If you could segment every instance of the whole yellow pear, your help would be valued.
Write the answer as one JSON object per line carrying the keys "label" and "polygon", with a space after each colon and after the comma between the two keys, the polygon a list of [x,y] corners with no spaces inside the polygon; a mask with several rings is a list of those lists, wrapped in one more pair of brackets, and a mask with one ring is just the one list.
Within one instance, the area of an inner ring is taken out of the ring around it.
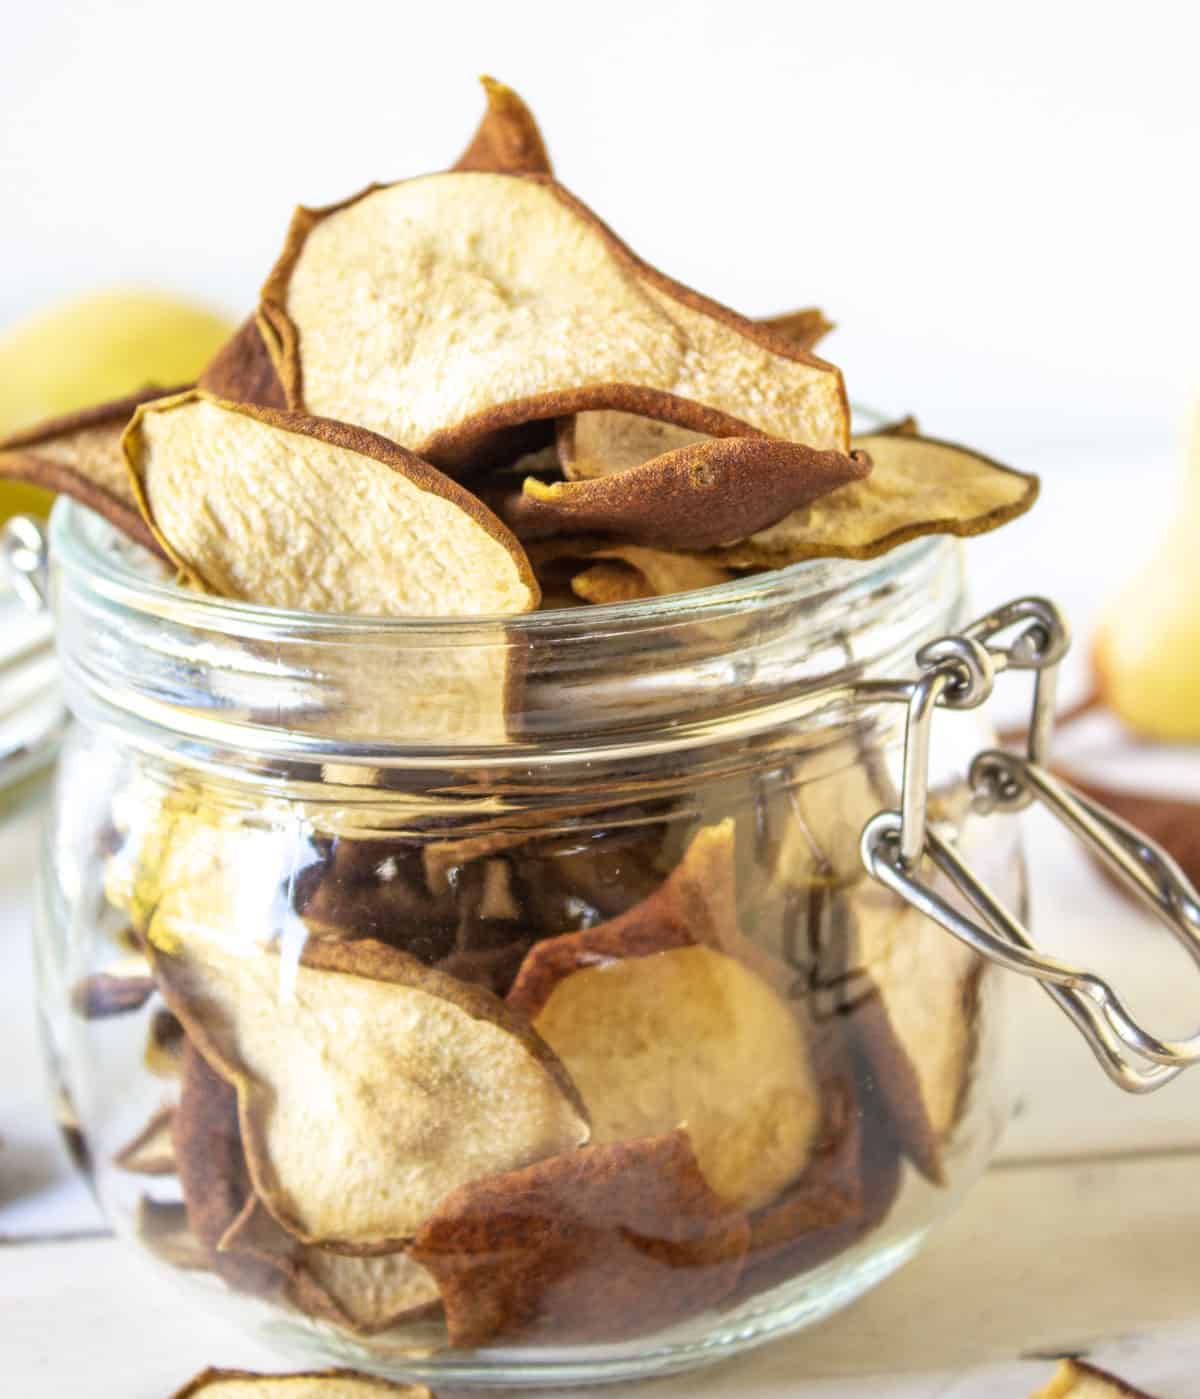
{"label": "whole yellow pear", "polygon": [[[137,288],[117,288],[59,302],[0,332],[0,438],[43,418],[59,415],[134,391],[151,381],[168,386],[193,379],[235,328],[227,317],[176,295]],[[17,512],[46,513],[53,498],[49,493],[18,482],[0,482],[0,521]]]}
{"label": "whole yellow pear", "polygon": [[1104,611],[1094,645],[1093,660],[1099,690],[1107,706],[1133,730],[1149,738],[1173,741],[1200,741],[1200,411],[1193,434],[1184,493],[1166,534],[1151,561],[1113,598]]}

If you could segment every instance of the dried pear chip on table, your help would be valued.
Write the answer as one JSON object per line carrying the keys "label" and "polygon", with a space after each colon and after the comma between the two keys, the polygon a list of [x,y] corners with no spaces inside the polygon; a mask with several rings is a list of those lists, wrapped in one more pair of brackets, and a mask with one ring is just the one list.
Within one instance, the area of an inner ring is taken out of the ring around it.
{"label": "dried pear chip on table", "polygon": [[201,372],[196,387],[219,399],[283,409],[287,406],[281,382],[256,317],[251,315],[238,329]]}
{"label": "dried pear chip on table", "polygon": [[485,75],[480,79],[486,94],[487,108],[470,142],[452,168],[458,171],[486,171],[515,174],[552,174],[551,163],[540,131],[530,110],[515,91],[492,77]]}
{"label": "dried pear chip on table", "polygon": [[760,323],[770,330],[789,339],[801,349],[811,351],[821,339],[836,328],[819,308],[811,307],[761,318]]}
{"label": "dried pear chip on table", "polygon": [[1067,1358],[1061,1360],[1055,1373],[1048,1384],[1038,1389],[1028,1399],[1152,1399],[1152,1397],[1109,1372],[1080,1360]]}
{"label": "dried pear chip on table", "polygon": [[477,463],[481,452],[505,430],[594,408],[617,408],[720,436],[768,435],[840,452],[848,444],[848,409],[839,371],[798,349],[791,341],[674,282],[636,258],[585,206],[547,177],[463,172],[428,176],[369,190],[339,205],[296,213],[281,257],[264,285],[261,306],[278,342],[278,367],[290,405],[378,431],[446,470]]}
{"label": "dried pear chip on table", "polygon": [[175,1110],[172,1106],[164,1106],[155,1112],[143,1128],[114,1157],[115,1164],[122,1169],[135,1174],[156,1175],[175,1174],[176,1160],[173,1139],[173,1131]]}
{"label": "dried pear chip on table", "polygon": [[304,1314],[333,1323],[361,1335],[370,1335],[433,1315],[439,1308],[439,1291],[431,1275],[402,1250],[387,1254],[364,1256],[340,1254],[299,1243],[277,1223],[253,1195],[217,1245],[222,1254],[256,1259],[276,1269],[284,1279],[284,1297]]}
{"label": "dried pear chip on table", "polygon": [[139,506],[164,551],[193,585],[225,597],[288,608],[374,615],[413,614],[439,616],[517,613],[537,607],[537,585],[519,543],[475,497],[408,452],[364,430],[261,407],[227,403],[193,392],[138,412],[125,435],[125,449]]}
{"label": "dried pear chip on table", "polygon": [[467,1180],[517,1167],[577,1146],[589,1139],[587,1116],[573,1086],[551,1049],[494,995],[428,968],[409,955],[373,941],[310,941],[295,963],[273,950],[176,920],[165,894],[149,928],[155,970],[167,1000],[205,1056],[237,1090],[242,1141],[255,1192],[279,1222],[301,1241],[353,1253],[392,1252],[410,1238],[443,1194]]}
{"label": "dried pear chip on table", "polygon": [[170,1399],[437,1399],[431,1390],[422,1385],[392,1382],[378,1377],[343,1368],[278,1375],[269,1375],[239,1370],[208,1368],[196,1376],[173,1395]]}
{"label": "dried pear chip on table", "polygon": [[732,822],[699,833],[677,871],[649,900],[609,923],[534,945],[508,998],[508,1004],[530,1016],[533,1027],[559,1055],[588,1106],[596,1143],[651,1136],[686,1123],[701,1172],[717,1194],[739,1207],[756,1209],[804,1172],[823,1121],[822,1095],[803,1019],[762,974],[728,953],[753,951],[736,927],[731,880],[724,870]]}
{"label": "dried pear chip on table", "polygon": [[437,1279],[445,1306],[451,1345],[466,1348],[501,1342],[573,1342],[618,1340],[666,1327],[716,1305],[735,1287],[745,1255],[749,1226],[705,1183],[683,1128],[638,1140],[591,1146],[519,1170],[462,1186],[446,1197],[418,1235],[412,1253]]}
{"label": "dried pear chip on table", "polygon": [[835,557],[870,559],[922,535],[943,533],[966,537],[990,531],[1028,511],[1037,499],[1039,478],[1001,465],[973,451],[930,438],[899,434],[882,434],[855,439],[854,447],[867,453],[873,464],[870,476],[826,495],[803,509],[738,544],[711,552],[711,560],[732,567],[777,567],[812,558]]}
{"label": "dried pear chip on table", "polygon": [[857,999],[847,1018],[860,1039],[895,1132],[909,1159],[933,1184],[945,1183],[944,1147],[963,1113],[975,1059],[982,960],[939,926],[883,888],[867,880],[848,895],[854,939],[851,961],[870,991]]}
{"label": "dried pear chip on table", "polygon": [[123,432],[138,407],[150,401],[176,395],[182,389],[151,386],[137,393],[67,415],[42,421],[0,441],[0,478],[22,480],[58,493],[68,495],[97,512],[123,534],[159,555],[163,552],[140,513],[130,483],[121,444]]}
{"label": "dried pear chip on table", "polygon": [[853,455],[815,450],[801,444],[766,438],[713,438],[672,451],[624,470],[592,479],[546,483],[529,476],[521,486],[488,490],[483,495],[522,540],[588,532],[619,535],[623,540],[665,548],[707,549],[740,540],[776,523],[817,498],[869,476],[870,460],[859,451]]}

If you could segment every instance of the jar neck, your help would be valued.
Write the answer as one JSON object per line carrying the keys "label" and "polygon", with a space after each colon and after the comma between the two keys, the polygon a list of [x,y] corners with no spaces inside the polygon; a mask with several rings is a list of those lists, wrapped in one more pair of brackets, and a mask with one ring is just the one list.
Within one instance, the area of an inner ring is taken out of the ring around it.
{"label": "jar neck", "polygon": [[921,642],[963,620],[962,552],[954,541],[933,538],[905,546],[879,562],[812,562],[675,597],[502,619],[370,619],[287,613],[199,596],[152,578],[148,560],[130,554],[96,517],[65,503],[56,508],[53,525],[54,599],[67,702],[85,726],[115,730],[126,744],[202,769],[281,779],[336,770],[378,785],[381,772],[514,766],[561,767],[632,760],[639,752],[733,744],[776,726],[846,707],[854,681],[865,676],[911,671],[911,657]]}

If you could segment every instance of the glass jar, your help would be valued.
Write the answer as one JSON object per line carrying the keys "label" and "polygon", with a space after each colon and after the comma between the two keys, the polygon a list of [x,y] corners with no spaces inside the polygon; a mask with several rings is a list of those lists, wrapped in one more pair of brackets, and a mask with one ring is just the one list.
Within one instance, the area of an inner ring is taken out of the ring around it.
{"label": "glass jar", "polygon": [[[681,596],[493,621],[367,619],[288,614],[179,591],[86,512],[63,502],[53,519],[54,602],[67,701],[77,721],[63,754],[41,876],[38,999],[56,1086],[75,1118],[98,1195],[116,1230],[213,1306],[231,1312],[290,1355],[440,1382],[560,1384],[683,1370],[780,1336],[843,1306],[909,1258],[985,1166],[1006,1114],[997,1049],[999,981],[994,969],[864,873],[858,835],[874,812],[896,808],[905,708],[862,699],[861,680],[912,673],[915,650],[965,621],[961,550],[946,539],[919,540],[874,563],[810,563]],[[1023,904],[1023,874],[1012,824],[980,823],[961,775],[983,738],[977,713],[947,714],[932,751],[929,820],[1010,906]]]}

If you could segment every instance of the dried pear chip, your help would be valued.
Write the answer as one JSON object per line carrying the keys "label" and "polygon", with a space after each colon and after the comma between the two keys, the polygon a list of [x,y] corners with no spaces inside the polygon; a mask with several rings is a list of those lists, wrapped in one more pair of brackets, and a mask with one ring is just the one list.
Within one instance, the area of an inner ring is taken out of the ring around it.
{"label": "dried pear chip", "polygon": [[447,470],[474,463],[499,433],[539,420],[605,407],[633,412],[718,436],[772,436],[840,452],[848,444],[848,411],[840,373],[781,337],[665,277],[636,258],[586,207],[547,177],[465,172],[427,176],[367,191],[337,206],[296,212],[283,253],[263,288],[261,308],[279,343],[278,367],[291,406],[371,428]]}
{"label": "dried pear chip", "polygon": [[140,1242],[159,1259],[174,1268],[190,1271],[207,1271],[210,1266],[209,1251],[200,1242],[190,1228],[187,1212],[184,1205],[174,1202],[162,1202],[143,1196],[139,1199],[135,1219],[135,1231]]}
{"label": "dried pear chip", "polygon": [[138,393],[38,423],[0,441],[0,477],[21,480],[73,498],[98,513],[123,534],[159,555],[163,552],[140,513],[130,484],[121,445],[122,435],[134,412],[144,403],[181,393],[181,388],[164,389],[150,386]]}
{"label": "dried pear chip", "polygon": [[[822,1118],[820,1093],[803,1026],[791,1007],[756,973],[730,957],[701,945],[630,956],[601,966],[584,964],[559,982],[532,1023],[568,1069],[592,1117],[594,1139],[598,1144],[658,1134],[685,1123],[704,1178],[721,1197],[739,1208],[758,1208],[797,1178],[806,1167]],[[567,935],[583,945],[589,933]]]}
{"label": "dried pear chip", "polygon": [[403,1251],[373,1256],[350,1256],[300,1244],[283,1230],[253,1195],[219,1243],[219,1252],[256,1259],[277,1269],[285,1280],[284,1297],[304,1314],[328,1321],[361,1335],[370,1335],[432,1315],[439,1307],[439,1291],[431,1275]]}
{"label": "dried pear chip", "polygon": [[684,446],[631,468],[593,479],[546,483],[528,476],[520,490],[502,488],[485,496],[520,539],[535,539],[573,533],[617,534],[623,539],[662,548],[706,549],[745,539],[829,492],[869,476],[870,462],[861,452],[850,456],[774,439],[727,437]]}
{"label": "dried pear chip", "polygon": [[500,1342],[574,1342],[619,1340],[660,1329],[717,1305],[737,1283],[749,1237],[745,1218],[728,1207],[705,1183],[683,1128],[640,1140],[590,1146],[510,1173],[464,1185],[446,1197],[418,1235],[411,1252],[439,1281],[453,1347],[475,1347]]}
{"label": "dried pear chip", "polygon": [[1152,1399],[1148,1395],[1109,1372],[1080,1360],[1065,1358],[1059,1361],[1057,1370],[1048,1384],[1038,1389],[1029,1399]]}
{"label": "dried pear chip", "polygon": [[[72,1007],[77,1015],[86,1020],[97,1020],[130,1013],[141,1009],[154,993],[155,986],[152,976],[133,969],[128,973],[109,971],[91,974],[73,986],[71,997]],[[144,961],[139,958],[138,962],[144,967]]]}
{"label": "dried pear chip", "polygon": [[486,94],[487,109],[470,142],[453,167],[457,171],[486,171],[511,174],[552,174],[552,167],[541,133],[531,112],[516,91],[485,74],[480,80]]}
{"label": "dried pear chip", "polygon": [[205,1255],[206,1263],[233,1287],[266,1296],[278,1292],[283,1281],[276,1265],[248,1256],[220,1253],[219,1244],[253,1195],[241,1141],[236,1092],[214,1071],[190,1041],[185,1048],[181,1093],[173,1124],[174,1154],[190,1231]]}
{"label": "dried pear chip", "polygon": [[874,992],[858,999],[848,1018],[861,1041],[895,1133],[909,1159],[934,1184],[944,1184],[944,1145],[963,1113],[975,1057],[977,1012],[982,962],[968,947],[951,938],[934,922],[869,880],[848,895],[854,932],[852,963]]}
{"label": "dried pear chip", "polygon": [[137,413],[123,440],[139,505],[165,552],[193,585],[225,597],[290,608],[375,615],[405,613],[438,616],[524,612],[537,606],[537,586],[522,550],[506,528],[470,494],[409,453],[361,429],[261,407],[225,403],[194,391]]}
{"label": "dried pear chip", "polygon": [[778,567],[807,559],[827,557],[871,559],[921,535],[943,533],[966,537],[990,531],[1026,512],[1038,498],[1039,478],[1003,466],[966,448],[924,437],[887,433],[855,439],[855,447],[869,454],[874,467],[868,477],[833,492],[739,544],[712,552],[709,557],[730,567]]}
{"label": "dried pear chip", "polygon": [[[558,460],[564,475],[570,480],[589,479],[640,464],[666,452],[705,441],[705,434],[665,421],[660,422],[631,413],[603,410],[560,419],[557,425],[556,442]],[[802,351],[810,352],[824,335],[834,328],[819,309],[810,308],[763,319],[759,322],[765,329],[785,338]]]}
{"label": "dried pear chip", "polygon": [[210,1368],[201,1372],[173,1395],[171,1399],[435,1399],[433,1392],[423,1385],[392,1382],[379,1377],[341,1368],[277,1375],[266,1375],[250,1371]]}
{"label": "dried pear chip", "polygon": [[169,896],[163,896],[149,931],[155,970],[166,999],[206,1057],[237,1090],[242,1141],[255,1192],[283,1227],[302,1241],[351,1253],[393,1252],[412,1236],[442,1195],[467,1180],[517,1167],[579,1145],[589,1138],[586,1115],[576,1091],[552,1051],[492,994],[425,967],[415,958],[377,942],[309,941],[295,966],[263,947],[174,920]]}
{"label": "dried pear chip", "polygon": [[[624,601],[630,598],[673,595],[718,585],[733,578],[733,573],[696,555],[612,541],[583,538],[546,540],[529,546],[529,557],[545,593],[544,569],[563,559],[592,560],[600,561],[572,578],[571,587],[589,602]],[[601,565],[618,568],[619,572],[600,572]],[[581,586],[582,577],[592,580]]]}
{"label": "dried pear chip", "polygon": [[175,1109],[166,1105],[154,1113],[143,1129],[114,1156],[114,1163],[120,1168],[131,1173],[150,1175],[168,1175],[176,1173],[176,1163],[173,1134]]}
{"label": "dried pear chip", "polygon": [[283,409],[287,407],[282,385],[256,317],[250,316],[221,348],[200,374],[197,387],[216,398],[234,402]]}
{"label": "dried pear chip", "polygon": [[571,586],[573,591],[586,602],[600,605],[621,603],[639,600],[653,595],[644,578],[636,569],[619,561],[601,561],[583,570],[572,579]]}
{"label": "dried pear chip", "polygon": [[819,308],[806,308],[763,318],[759,322],[770,330],[789,339],[800,349],[810,351],[828,334],[836,327]]}

